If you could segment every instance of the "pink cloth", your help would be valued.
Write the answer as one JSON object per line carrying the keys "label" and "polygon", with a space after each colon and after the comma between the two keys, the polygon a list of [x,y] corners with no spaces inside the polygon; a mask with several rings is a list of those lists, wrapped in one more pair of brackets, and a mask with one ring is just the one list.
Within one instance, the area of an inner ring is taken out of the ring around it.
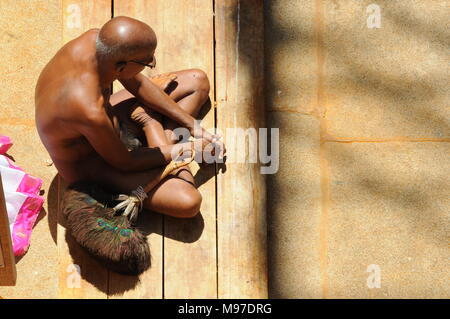
{"label": "pink cloth", "polygon": [[13,144],[10,138],[6,136],[0,135],[0,170],[5,199],[13,245],[14,255],[19,256],[25,254],[29,246],[32,229],[43,205],[44,198],[38,194],[43,183],[41,179],[30,175],[25,172],[18,166],[14,165],[14,162],[4,155]]}

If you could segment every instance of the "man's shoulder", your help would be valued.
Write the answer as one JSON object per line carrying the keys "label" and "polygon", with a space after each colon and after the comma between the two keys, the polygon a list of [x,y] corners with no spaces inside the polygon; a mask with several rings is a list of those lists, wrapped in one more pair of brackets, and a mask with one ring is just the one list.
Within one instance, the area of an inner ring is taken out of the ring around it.
{"label": "man's shoulder", "polygon": [[98,88],[87,85],[84,83],[82,84],[72,84],[71,88],[67,93],[65,97],[66,103],[69,107],[71,111],[66,114],[68,120],[80,121],[84,121],[91,120],[97,118],[103,109],[104,99],[100,93]]}

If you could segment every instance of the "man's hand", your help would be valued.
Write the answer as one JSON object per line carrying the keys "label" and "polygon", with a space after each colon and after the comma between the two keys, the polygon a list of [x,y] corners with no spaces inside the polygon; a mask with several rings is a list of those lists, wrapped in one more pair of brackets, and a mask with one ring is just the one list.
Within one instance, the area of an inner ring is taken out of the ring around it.
{"label": "man's hand", "polygon": [[[196,121],[195,123],[196,123],[193,128],[189,128],[191,135],[195,138],[202,139],[202,144],[206,142],[207,144],[211,144],[207,146],[212,148],[216,147],[219,151],[219,160],[223,159],[226,154],[226,149],[224,144],[220,139],[222,136],[219,134],[212,134],[199,125]],[[215,155],[213,149],[212,154],[213,155]]]}

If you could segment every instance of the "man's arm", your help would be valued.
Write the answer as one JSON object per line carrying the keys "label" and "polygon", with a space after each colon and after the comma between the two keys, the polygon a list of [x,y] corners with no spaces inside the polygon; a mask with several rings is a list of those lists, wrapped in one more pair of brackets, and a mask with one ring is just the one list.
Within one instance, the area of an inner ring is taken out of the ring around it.
{"label": "man's arm", "polygon": [[217,144],[220,150],[219,158],[223,158],[226,152],[225,145],[219,140],[221,136],[217,134],[212,134],[202,128],[190,114],[185,111],[162,90],[144,75],[140,73],[130,79],[119,79],[120,83],[132,94],[149,107],[173,120],[189,130],[192,136],[198,138],[203,138],[213,143]]}
{"label": "man's arm", "polygon": [[188,143],[169,145],[153,148],[140,148],[129,152],[118,136],[109,119],[103,107],[93,106],[94,111],[91,111],[82,118],[82,120],[78,120],[76,126],[80,133],[83,134],[91,145],[97,152],[107,163],[116,168],[123,171],[138,171],[157,167],[168,164],[172,159],[171,153],[176,154],[182,149],[190,149],[191,145]]}
{"label": "man's arm", "polygon": [[132,94],[140,100],[144,102],[146,106],[164,115],[178,123],[182,126],[188,128],[191,132],[194,128],[195,120],[190,114],[185,111],[162,90],[144,75],[140,73],[130,79],[119,79],[120,83]]}

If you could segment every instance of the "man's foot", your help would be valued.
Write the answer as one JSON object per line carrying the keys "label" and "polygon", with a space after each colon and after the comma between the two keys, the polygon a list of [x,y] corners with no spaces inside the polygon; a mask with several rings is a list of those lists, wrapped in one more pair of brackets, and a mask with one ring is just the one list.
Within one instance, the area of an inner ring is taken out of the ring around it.
{"label": "man's foot", "polygon": [[158,114],[156,112],[144,107],[139,105],[140,104],[135,104],[130,111],[130,114],[129,118],[137,125],[142,128],[143,127],[147,125],[152,121],[155,119],[158,120],[159,118]]}
{"label": "man's foot", "polygon": [[177,75],[172,73],[167,73],[165,74],[161,74],[153,76],[149,78],[152,82],[158,86],[163,90],[166,91],[169,87],[172,82],[177,78]]}

